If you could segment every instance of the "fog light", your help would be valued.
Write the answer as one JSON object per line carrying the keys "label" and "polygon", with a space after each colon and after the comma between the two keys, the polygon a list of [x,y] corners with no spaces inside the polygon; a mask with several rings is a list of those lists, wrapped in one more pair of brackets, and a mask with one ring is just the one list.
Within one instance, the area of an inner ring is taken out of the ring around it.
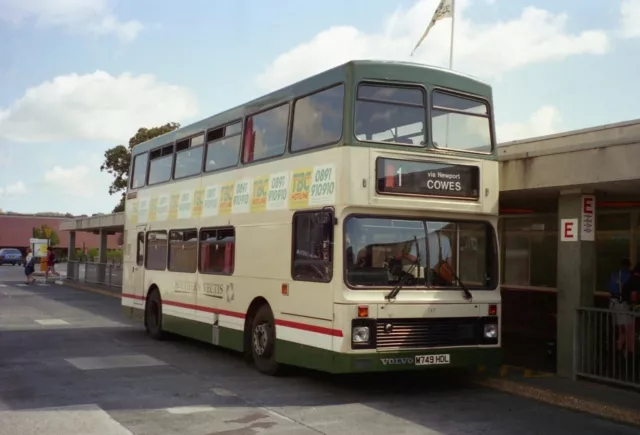
{"label": "fog light", "polygon": [[484,326],[484,337],[489,339],[493,339],[497,338],[498,332],[498,328],[497,324],[487,324],[485,325]]}
{"label": "fog light", "polygon": [[367,326],[355,326],[357,327],[353,327],[352,334],[352,341],[355,343],[367,343],[369,340],[369,327]]}

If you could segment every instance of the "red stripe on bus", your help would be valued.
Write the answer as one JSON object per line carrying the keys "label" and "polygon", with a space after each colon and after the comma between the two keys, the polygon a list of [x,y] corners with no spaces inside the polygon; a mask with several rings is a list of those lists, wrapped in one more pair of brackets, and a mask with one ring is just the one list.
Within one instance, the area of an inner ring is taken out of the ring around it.
{"label": "red stripe on bus", "polygon": [[246,314],[213,308],[178,302],[172,301],[164,301],[163,299],[163,304],[179,307],[187,309],[192,309],[196,311],[206,312],[208,313],[219,314],[237,318],[244,319]]}
{"label": "red stripe on bus", "polygon": [[[342,331],[334,329],[285,320],[277,319],[275,324],[278,325],[311,332],[338,337],[343,337]],[[172,301],[168,301],[164,300],[163,304],[204,312],[224,315],[237,318],[244,319],[246,316],[242,313],[195,305]],[[123,293],[122,297],[144,301],[145,297],[136,295]]]}
{"label": "red stripe on bus", "polygon": [[144,301],[146,299],[142,296],[140,296],[132,294],[122,293],[122,297],[138,300]]}
{"label": "red stripe on bus", "polygon": [[286,320],[276,319],[275,323],[278,325],[292,328],[302,330],[333,336],[338,337],[343,337],[342,331],[334,329],[306,324],[290,321]]}

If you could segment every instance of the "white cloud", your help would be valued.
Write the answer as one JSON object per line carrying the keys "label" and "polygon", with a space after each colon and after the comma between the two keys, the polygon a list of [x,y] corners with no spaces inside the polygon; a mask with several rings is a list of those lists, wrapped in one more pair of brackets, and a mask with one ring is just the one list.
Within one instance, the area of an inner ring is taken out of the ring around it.
{"label": "white cloud", "polygon": [[[307,42],[302,43],[276,58],[256,79],[256,84],[263,90],[272,90],[350,60],[363,58],[412,61],[443,66],[448,66],[449,44],[451,19],[438,21],[412,58],[409,54],[425,28],[437,5],[439,0],[419,0],[408,10],[399,9],[378,26],[382,30],[369,34],[351,26],[339,26],[326,29]],[[561,59],[578,54],[604,54],[609,48],[609,38],[603,30],[586,30],[573,35],[566,29],[568,18],[567,14],[557,14],[535,7],[526,7],[518,17],[489,24],[481,24],[464,15],[470,0],[457,0],[456,5],[454,68],[478,76],[491,77],[532,64]]]}
{"label": "white cloud", "polygon": [[133,75],[128,72],[115,77],[101,70],[85,75],[71,74],[57,77],[27,90],[24,95],[4,110],[0,109],[0,136],[12,141],[35,142],[74,140],[101,140],[115,142],[125,142],[142,126],[153,127],[170,121],[180,121],[193,116],[197,113],[197,102],[195,97],[187,88],[159,82],[153,75]]}
{"label": "white cloud", "polygon": [[12,164],[13,160],[9,146],[11,145],[7,144],[2,144],[2,142],[0,142],[0,169],[5,168],[7,168]]}
{"label": "white cloud", "polygon": [[26,194],[28,190],[24,182],[19,181],[12,184],[10,184],[4,187],[0,187],[0,196],[18,196]]}
{"label": "white cloud", "polygon": [[79,165],[75,167],[67,169],[65,169],[59,166],[56,166],[50,170],[45,172],[45,181],[54,185],[65,186],[71,182],[79,182],[89,174],[89,168],[83,165]]}
{"label": "white cloud", "polygon": [[621,32],[622,36],[630,38],[640,37],[640,0],[623,0],[620,7]]}
{"label": "white cloud", "polygon": [[129,42],[135,39],[143,28],[142,24],[137,20],[123,21],[119,20],[113,12],[112,0],[0,0],[0,19],[15,25],[21,25],[25,20],[33,19],[38,26],[55,26],[64,27],[74,32],[82,31],[99,35],[115,34],[122,42]]}
{"label": "white cloud", "polygon": [[119,197],[108,195],[108,189],[111,179],[109,175],[98,170],[103,157],[97,153],[91,154],[87,154],[80,159],[84,163],[69,167],[65,167],[61,165],[56,165],[44,172],[44,184],[49,192],[55,192],[56,195],[79,198],[88,203],[93,205],[104,201],[108,202],[111,208],[116,204]]}
{"label": "white cloud", "polygon": [[547,105],[541,107],[533,113],[527,121],[523,122],[515,122],[500,124],[496,126],[496,133],[498,137],[498,143],[503,143],[509,141],[523,139],[557,133],[562,129],[562,118],[559,111],[555,106]]}

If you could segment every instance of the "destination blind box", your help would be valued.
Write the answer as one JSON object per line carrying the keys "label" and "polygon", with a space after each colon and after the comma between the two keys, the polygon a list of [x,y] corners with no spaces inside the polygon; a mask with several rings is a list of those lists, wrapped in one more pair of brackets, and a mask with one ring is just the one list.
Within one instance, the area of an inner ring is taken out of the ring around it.
{"label": "destination blind box", "polygon": [[377,192],[384,194],[441,197],[478,200],[481,181],[478,166],[447,164],[424,161],[394,159],[379,157],[376,162]]}

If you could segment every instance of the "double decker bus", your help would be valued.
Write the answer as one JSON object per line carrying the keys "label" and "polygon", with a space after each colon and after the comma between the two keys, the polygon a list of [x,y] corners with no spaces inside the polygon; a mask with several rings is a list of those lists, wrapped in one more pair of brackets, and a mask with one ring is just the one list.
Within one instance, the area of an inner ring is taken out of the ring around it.
{"label": "double decker bus", "polygon": [[464,74],[413,63],[354,60],[134,147],[126,201],[125,247],[122,304],[125,315],[144,323],[148,335],[160,340],[167,331],[242,352],[260,372],[271,375],[287,364],[334,373],[416,370],[443,367],[472,368],[500,363],[500,304],[497,230],[499,180],[490,86]]}

